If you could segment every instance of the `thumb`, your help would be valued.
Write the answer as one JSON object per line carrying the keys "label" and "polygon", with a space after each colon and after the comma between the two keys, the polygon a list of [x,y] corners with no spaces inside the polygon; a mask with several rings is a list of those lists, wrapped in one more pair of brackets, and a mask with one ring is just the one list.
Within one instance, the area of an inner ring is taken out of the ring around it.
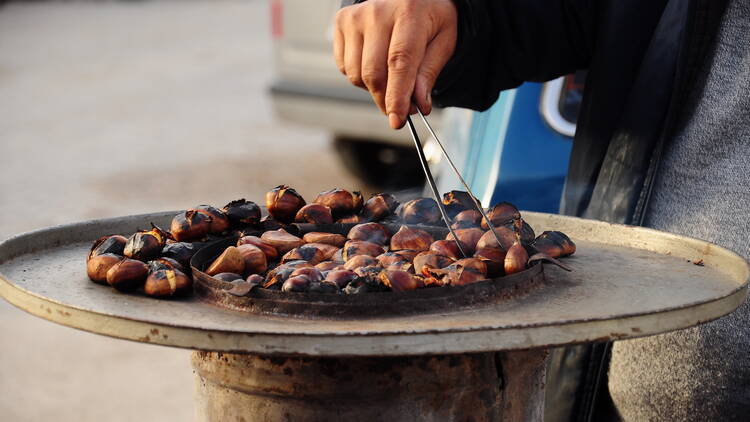
{"label": "thumb", "polygon": [[426,115],[431,112],[432,106],[431,92],[440,73],[454,52],[456,41],[456,34],[455,29],[447,29],[438,33],[432,41],[427,45],[423,60],[418,70],[414,90],[414,99],[420,111]]}

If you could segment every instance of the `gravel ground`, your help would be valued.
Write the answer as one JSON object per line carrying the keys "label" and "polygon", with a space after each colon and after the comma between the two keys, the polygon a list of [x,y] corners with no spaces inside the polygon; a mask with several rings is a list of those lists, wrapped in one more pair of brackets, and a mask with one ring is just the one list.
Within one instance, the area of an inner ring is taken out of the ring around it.
{"label": "gravel ground", "polygon": [[[84,219],[184,208],[200,203],[223,204],[238,197],[259,198],[269,188],[280,183],[291,183],[306,197],[331,186],[358,187],[332,155],[327,132],[277,123],[273,118],[266,89],[272,74],[267,1],[221,0],[216,1],[7,3],[0,8],[0,216],[0,238],[32,229]],[[193,382],[187,351],[144,345],[88,334],[36,319],[0,300],[0,421],[191,421]]]}

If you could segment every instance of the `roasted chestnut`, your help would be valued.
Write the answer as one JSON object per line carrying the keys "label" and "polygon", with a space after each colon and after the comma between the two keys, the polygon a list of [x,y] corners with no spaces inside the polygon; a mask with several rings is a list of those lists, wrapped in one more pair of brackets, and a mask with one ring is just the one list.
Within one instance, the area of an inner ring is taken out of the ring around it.
{"label": "roasted chestnut", "polygon": [[360,277],[368,277],[377,278],[384,269],[377,265],[370,265],[366,266],[361,266],[352,270]]}
{"label": "roasted chestnut", "polygon": [[415,229],[402,225],[398,232],[391,237],[390,246],[391,251],[397,251],[406,249],[418,251],[428,250],[434,239],[428,232],[419,229]]}
{"label": "roasted chestnut", "polygon": [[283,284],[281,290],[285,292],[303,292],[307,291],[309,286],[311,282],[309,278],[305,275],[297,275],[299,276],[289,277]]}
{"label": "roasted chestnut", "polygon": [[130,291],[135,290],[143,285],[148,275],[148,266],[143,262],[135,259],[125,258],[111,266],[107,273],[106,279],[109,285],[120,291]]}
{"label": "roasted chestnut", "polygon": [[487,275],[490,277],[498,277],[504,275],[504,262],[506,254],[506,251],[500,248],[488,248],[480,248],[475,252],[474,257],[482,260],[487,265]]}
{"label": "roasted chestnut", "polygon": [[476,246],[477,249],[490,248],[497,248],[499,247],[507,251],[515,242],[517,238],[517,233],[512,225],[503,225],[497,226],[494,229],[501,242],[499,245],[491,230],[483,233]]}
{"label": "roasted chestnut", "polygon": [[350,240],[344,245],[343,250],[342,257],[344,261],[349,261],[350,258],[356,255],[367,255],[375,257],[385,252],[383,247],[376,243],[359,240]]}
{"label": "roasted chestnut", "polygon": [[213,275],[225,272],[243,274],[245,270],[245,262],[243,256],[237,248],[238,247],[230,246],[217,258],[216,258],[206,271],[206,274],[213,276]]}
{"label": "roasted chestnut", "polygon": [[244,272],[248,274],[258,274],[263,273],[267,270],[268,264],[267,258],[264,252],[257,246],[250,244],[244,244],[236,247],[244,261]]}
{"label": "roasted chestnut", "polygon": [[292,223],[297,213],[306,203],[302,196],[293,189],[285,185],[279,185],[266,194],[266,206],[270,215],[275,219],[282,223],[287,224]]}
{"label": "roasted chestnut", "polygon": [[[454,230],[459,242],[460,242],[464,252],[470,257],[475,251],[477,247],[478,242],[485,232],[479,228],[469,228],[465,229]],[[452,233],[449,233],[446,238],[446,240],[454,240]]]}
{"label": "roasted chestnut", "polygon": [[440,222],[442,218],[438,204],[433,198],[418,198],[410,201],[399,206],[397,213],[404,223],[409,224],[435,224]]}
{"label": "roasted chestnut", "polygon": [[403,249],[401,250],[390,251],[392,252],[403,257],[405,259],[410,262],[412,262],[417,255],[423,251],[414,250],[410,249]]}
{"label": "roasted chestnut", "polygon": [[[489,219],[495,227],[499,226],[508,225],[513,226],[514,224],[518,224],[521,219],[521,215],[518,209],[514,205],[506,202],[495,204],[488,214]],[[486,221],[482,220],[481,224],[481,228],[485,230],[490,229]]]}
{"label": "roasted chestnut", "polygon": [[461,229],[475,227],[480,227],[481,222],[483,218],[480,212],[476,210],[472,209],[468,209],[460,212],[453,218],[453,222],[451,227],[455,229]]}
{"label": "roasted chestnut", "polygon": [[273,218],[272,216],[268,215],[262,219],[259,225],[259,229],[264,232],[267,231],[276,230],[287,227],[287,225],[280,222]]}
{"label": "roasted chestnut", "polygon": [[335,219],[339,219],[342,217],[357,214],[363,206],[363,198],[359,192],[350,192],[346,190],[337,188],[320,193],[313,202],[330,208],[332,214]]}
{"label": "roasted chestnut", "polygon": [[[289,251],[282,257],[281,262],[284,263],[291,261],[302,260],[309,262],[311,265],[315,265],[328,259],[338,250],[334,247],[329,245],[317,244],[305,244]],[[327,250],[318,246],[320,245],[332,248],[332,250]]]}
{"label": "roasted chestnut", "polygon": [[290,275],[290,277],[295,277],[300,275],[304,275],[308,277],[310,281],[320,281],[324,279],[324,277],[321,271],[313,267],[302,267],[294,270]]}
{"label": "roasted chestnut", "polygon": [[346,285],[357,277],[359,277],[353,271],[347,270],[335,270],[331,271],[326,275],[325,280],[331,282],[335,283],[342,290]]}
{"label": "roasted chestnut", "polygon": [[305,234],[302,238],[304,242],[309,243],[319,243],[328,244],[340,248],[344,245],[347,240],[347,238],[342,235],[333,233],[317,232],[310,232]]}
{"label": "roasted chestnut", "polygon": [[450,219],[454,219],[454,217],[462,211],[475,209],[477,202],[468,192],[455,190],[443,194],[442,203],[444,204],[447,214]]}
{"label": "roasted chestnut", "polygon": [[232,201],[223,207],[222,210],[227,217],[231,226],[236,227],[256,226],[260,223],[261,215],[260,207],[255,203],[251,201],[247,201],[243,198],[238,200]]}
{"label": "roasted chestnut", "polygon": [[526,250],[518,240],[508,249],[504,262],[504,271],[506,275],[513,274],[522,271],[526,268],[529,258],[529,256]]}
{"label": "roasted chestnut", "polygon": [[258,274],[250,274],[245,281],[250,284],[253,287],[261,285],[264,283],[264,277]]}
{"label": "roasted chestnut", "polygon": [[314,266],[322,272],[332,271],[333,270],[339,267],[343,268],[343,264],[338,262],[330,261],[326,261],[318,263]]}
{"label": "roasted chestnut", "polygon": [[149,261],[159,256],[168,238],[171,238],[171,235],[152,224],[152,229],[139,231],[132,235],[128,240],[124,248],[124,255],[129,258],[144,261]]}
{"label": "roasted chestnut", "polygon": [[209,233],[214,234],[220,234],[224,232],[229,229],[229,220],[226,214],[221,210],[209,205],[200,205],[194,208],[197,211],[210,217],[209,229]]}
{"label": "roasted chestnut", "polygon": [[567,256],[576,252],[576,245],[568,236],[561,232],[557,231],[545,231],[533,241],[532,246],[539,252],[544,253],[554,258]]}
{"label": "roasted chestnut", "polygon": [[185,269],[190,268],[190,260],[196,251],[196,247],[192,243],[182,242],[177,242],[173,243],[168,243],[162,248],[161,255],[164,257],[172,258],[181,264]]}
{"label": "roasted chestnut", "polygon": [[203,239],[209,232],[211,225],[211,217],[204,213],[198,212],[197,210],[191,209],[177,215],[172,220],[170,228],[172,236],[179,242]]}
{"label": "roasted chestnut", "polygon": [[90,259],[96,256],[106,254],[113,254],[122,256],[124,252],[124,249],[128,239],[123,236],[119,235],[109,235],[98,238],[91,248],[87,259]]}
{"label": "roasted chestnut", "polygon": [[390,238],[390,233],[382,224],[371,222],[355,225],[349,232],[347,238],[351,240],[361,240],[376,243],[385,246]]}
{"label": "roasted chestnut", "polygon": [[446,256],[437,254],[428,250],[417,255],[414,259],[413,263],[415,272],[419,274],[429,275],[426,269],[441,269],[453,264],[455,260]]}
{"label": "roasted chestnut", "polygon": [[532,227],[526,222],[522,218],[520,230],[521,242],[524,246],[529,245],[534,241],[536,235]]}
{"label": "roasted chestnut", "polygon": [[437,240],[430,245],[429,251],[433,252],[439,255],[443,255],[455,259],[459,259],[464,258],[455,240]]}
{"label": "roasted chestnut", "polygon": [[353,214],[353,215],[344,216],[335,221],[338,224],[357,224],[365,222],[365,218],[357,214]]}
{"label": "roasted chestnut", "polygon": [[369,255],[357,255],[351,257],[344,265],[344,269],[349,270],[354,270],[360,267],[377,265],[378,261],[373,257]]}
{"label": "roasted chestnut", "polygon": [[185,293],[190,291],[192,287],[192,280],[181,271],[172,269],[161,269],[150,273],[146,279],[144,286],[144,294],[154,297],[168,297]]}
{"label": "roasted chestnut", "polygon": [[392,194],[384,193],[380,193],[371,196],[371,197],[364,205],[361,214],[367,221],[378,221],[393,214],[398,207],[399,203]]}
{"label": "roasted chestnut", "polygon": [[301,208],[297,213],[295,217],[295,222],[299,223],[322,224],[333,224],[333,219],[331,211],[327,206],[319,204],[308,204]]}
{"label": "roasted chestnut", "polygon": [[179,262],[171,258],[165,257],[160,257],[147,263],[150,273],[160,270],[178,270],[184,273],[186,269]]}
{"label": "roasted chestnut", "polygon": [[409,272],[410,274],[414,274],[415,272],[414,265],[411,263],[407,261],[400,261],[384,267],[387,270],[400,270]]}
{"label": "roasted chestnut", "polygon": [[292,249],[300,246],[304,244],[303,240],[289,233],[283,229],[279,229],[277,230],[264,232],[261,236],[262,241],[276,248],[279,254],[284,254]]}
{"label": "roasted chestnut", "polygon": [[406,271],[398,270],[387,270],[381,272],[379,276],[381,282],[395,292],[401,292],[415,290],[425,286],[421,279],[415,277]]}
{"label": "roasted chestnut", "polygon": [[446,268],[447,271],[444,277],[447,278],[447,283],[453,286],[463,286],[487,279],[487,269],[486,265],[482,260],[475,258],[467,258],[458,261]]}
{"label": "roasted chestnut", "polygon": [[264,252],[266,256],[267,262],[274,261],[278,259],[279,255],[278,251],[275,247],[270,244],[265,242],[260,238],[256,236],[243,236],[238,239],[237,246],[248,244],[255,246]]}
{"label": "roasted chestnut", "polygon": [[388,266],[402,262],[408,263],[409,261],[401,255],[394,252],[386,252],[376,257],[376,258],[380,266],[387,268]]}
{"label": "roasted chestnut", "polygon": [[358,277],[353,280],[343,289],[343,293],[348,294],[359,294],[371,292],[382,292],[387,291],[390,289],[385,285],[376,277]]}
{"label": "roasted chestnut", "polygon": [[123,260],[123,256],[111,253],[106,253],[102,254],[96,255],[87,260],[87,276],[93,281],[100,284],[107,284],[107,273],[111,267]]}

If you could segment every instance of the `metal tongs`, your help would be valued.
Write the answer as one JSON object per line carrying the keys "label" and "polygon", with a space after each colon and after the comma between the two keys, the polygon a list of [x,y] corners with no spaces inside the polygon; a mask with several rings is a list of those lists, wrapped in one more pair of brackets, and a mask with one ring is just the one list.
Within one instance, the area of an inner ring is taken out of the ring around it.
{"label": "metal tongs", "polygon": [[[423,151],[422,145],[417,132],[410,116],[407,116],[407,123],[416,147],[420,161],[426,177],[443,218],[459,249],[462,255],[466,258],[468,257],[457,237],[451,225],[451,222],[447,215],[445,208]],[[466,190],[473,200],[475,206],[492,232],[499,245],[503,245],[502,244],[494,226],[488,217],[479,201],[475,196],[457,168],[452,161],[443,145],[422,112],[417,107],[417,112],[431,135],[433,137],[453,171],[461,182]]]}

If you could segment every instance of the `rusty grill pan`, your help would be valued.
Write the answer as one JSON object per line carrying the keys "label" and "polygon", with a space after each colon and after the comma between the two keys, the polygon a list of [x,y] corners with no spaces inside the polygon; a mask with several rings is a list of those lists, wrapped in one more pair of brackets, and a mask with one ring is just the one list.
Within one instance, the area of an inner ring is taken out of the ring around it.
{"label": "rusty grill pan", "polygon": [[[227,247],[235,244],[238,238],[232,237],[211,243],[196,253],[191,262],[196,294],[200,300],[225,308],[248,313],[293,316],[311,318],[349,318],[381,316],[397,316],[413,314],[438,313],[464,308],[490,305],[519,296],[541,285],[544,280],[544,271],[541,263],[521,272],[460,287],[445,287],[427,288],[404,292],[372,292],[353,295],[287,292],[258,288],[254,288],[246,296],[238,297],[226,292],[235,285],[207,275],[204,271]],[[325,225],[297,224],[290,231],[298,230],[300,235],[312,231],[346,234],[354,224],[337,224]],[[440,227],[417,225],[409,226],[430,232],[436,239],[444,237],[448,230]],[[383,224],[393,233],[399,229],[399,224]]]}

